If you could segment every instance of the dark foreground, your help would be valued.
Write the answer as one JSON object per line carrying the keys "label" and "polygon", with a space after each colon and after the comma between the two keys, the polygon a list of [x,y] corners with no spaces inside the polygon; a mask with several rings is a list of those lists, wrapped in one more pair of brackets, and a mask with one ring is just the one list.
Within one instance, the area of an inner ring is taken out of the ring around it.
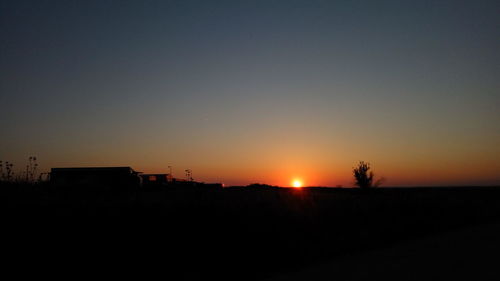
{"label": "dark foreground", "polygon": [[300,280],[317,281],[335,280],[340,281],[351,281],[392,280],[396,281],[439,280],[500,280],[498,269],[498,255],[500,251],[500,223],[490,223],[471,226],[442,232],[413,239],[399,241],[380,249],[350,254],[291,273],[283,273],[265,281],[296,281]]}
{"label": "dark foreground", "polygon": [[[349,189],[304,189],[300,190],[231,188],[220,190],[180,188],[145,191],[108,192],[89,189],[60,188],[54,189],[49,186],[3,185],[2,207],[5,268],[19,277],[33,274],[53,278],[160,278],[170,280],[204,280],[210,278],[221,280],[255,280],[269,278],[308,280],[313,273],[330,276],[326,280],[343,280],[337,265],[348,262],[339,268],[350,268],[359,274],[366,267],[375,267],[379,278],[390,275],[392,262],[370,264],[368,255],[438,235],[446,242],[446,234],[500,222],[500,188],[430,188],[361,190]],[[470,236],[455,238],[464,249],[475,249],[473,255],[489,252],[478,249]],[[450,256],[456,256],[461,252],[439,251],[439,247],[429,247],[428,257],[435,257],[450,252]],[[432,279],[431,271],[436,271],[427,265],[419,270],[426,279]],[[498,247],[498,240],[492,240],[481,247]],[[476,280],[488,279],[478,270]],[[411,251],[403,247],[400,252],[410,255]],[[332,270],[313,269],[318,265]]]}

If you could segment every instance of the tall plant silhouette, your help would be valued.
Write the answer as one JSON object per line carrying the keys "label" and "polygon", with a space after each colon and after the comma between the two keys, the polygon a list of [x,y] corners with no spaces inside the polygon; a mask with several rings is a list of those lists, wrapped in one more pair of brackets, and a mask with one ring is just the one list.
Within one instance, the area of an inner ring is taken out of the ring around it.
{"label": "tall plant silhouette", "polygon": [[6,181],[11,181],[13,179],[14,173],[12,169],[13,168],[13,164],[6,161],[5,163],[5,167],[6,171],[5,178]]}
{"label": "tall plant silhouette", "polygon": [[361,188],[367,188],[376,187],[380,185],[383,181],[384,179],[382,178],[378,180],[374,183],[374,173],[370,170],[371,168],[369,163],[362,161],[360,161],[357,166],[353,168],[353,172],[355,180],[355,184]]}
{"label": "tall plant silhouette", "polygon": [[35,182],[37,169],[38,165],[37,163],[37,159],[35,156],[31,156],[30,158],[29,156],[29,161],[27,165],[26,166],[26,182],[31,182],[31,183]]}

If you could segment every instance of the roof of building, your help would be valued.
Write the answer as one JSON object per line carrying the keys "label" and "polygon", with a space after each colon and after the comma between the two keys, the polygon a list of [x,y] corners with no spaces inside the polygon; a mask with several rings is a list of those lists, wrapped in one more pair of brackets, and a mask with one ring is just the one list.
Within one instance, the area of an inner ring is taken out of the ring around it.
{"label": "roof of building", "polygon": [[65,168],[51,168],[51,173],[58,172],[106,172],[116,172],[120,171],[125,172],[140,173],[135,171],[130,167],[67,167]]}

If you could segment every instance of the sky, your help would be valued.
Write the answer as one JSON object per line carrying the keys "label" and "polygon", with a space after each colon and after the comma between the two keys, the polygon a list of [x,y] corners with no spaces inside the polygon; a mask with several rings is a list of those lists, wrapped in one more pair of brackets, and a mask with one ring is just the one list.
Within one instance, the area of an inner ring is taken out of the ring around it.
{"label": "sky", "polygon": [[53,167],[128,166],[145,173],[166,173],[172,165],[174,177],[184,177],[184,169],[192,169],[195,180],[236,185],[263,183],[287,186],[296,178],[310,186],[353,186],[352,169],[360,160],[370,162],[376,177],[385,177],[387,186],[474,185],[499,185],[500,178],[500,2],[496,1],[197,1],[0,1],[0,160],[14,163],[14,170],[22,169],[30,156],[37,156],[42,173]]}

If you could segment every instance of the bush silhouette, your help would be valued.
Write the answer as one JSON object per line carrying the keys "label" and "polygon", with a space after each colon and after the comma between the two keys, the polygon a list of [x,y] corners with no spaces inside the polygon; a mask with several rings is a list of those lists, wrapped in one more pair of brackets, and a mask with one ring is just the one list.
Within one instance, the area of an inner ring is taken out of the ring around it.
{"label": "bush silhouette", "polygon": [[364,161],[360,161],[357,167],[353,168],[353,172],[355,180],[355,184],[361,188],[367,188],[376,187],[380,185],[384,179],[380,179],[374,183],[373,184],[374,177],[374,173],[371,171],[369,171],[371,167],[369,163],[365,163]]}

